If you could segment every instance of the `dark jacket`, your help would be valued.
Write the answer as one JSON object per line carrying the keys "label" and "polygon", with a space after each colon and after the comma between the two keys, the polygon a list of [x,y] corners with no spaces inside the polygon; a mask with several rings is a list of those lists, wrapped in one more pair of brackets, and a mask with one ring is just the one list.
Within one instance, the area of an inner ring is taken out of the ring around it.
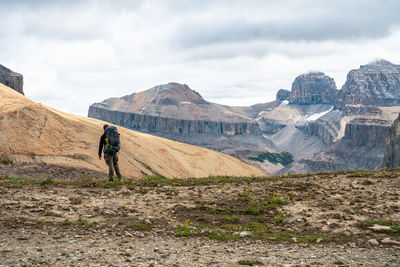
{"label": "dark jacket", "polygon": [[106,143],[105,138],[105,132],[104,132],[100,139],[99,148],[98,154],[100,158],[101,157],[103,149],[103,147],[104,147]]}

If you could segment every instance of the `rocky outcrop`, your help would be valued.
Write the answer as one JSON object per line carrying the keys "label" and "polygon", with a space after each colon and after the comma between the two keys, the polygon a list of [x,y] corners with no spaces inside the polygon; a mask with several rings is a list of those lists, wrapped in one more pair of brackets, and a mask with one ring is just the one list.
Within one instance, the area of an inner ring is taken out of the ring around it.
{"label": "rocky outcrop", "polygon": [[220,136],[229,136],[244,135],[261,136],[262,134],[258,124],[250,122],[222,122],[214,121],[192,120],[185,120],[173,118],[168,118],[149,115],[108,110],[91,106],[89,109],[89,117],[96,118],[131,129],[161,136],[187,136],[192,136],[205,135],[217,137]]}
{"label": "rocky outcrop", "polygon": [[7,86],[22,94],[24,94],[23,89],[23,77],[21,74],[14,72],[7,68],[1,65],[0,66],[0,83],[2,83]]}
{"label": "rocky outcrop", "polygon": [[386,120],[376,119],[363,118],[359,118],[351,121],[346,125],[345,132],[345,138],[351,141],[354,145],[359,146],[365,146],[367,145],[372,147],[379,146],[384,147],[387,132],[390,126],[390,121]]}
{"label": "rocky outcrop", "polygon": [[386,145],[383,161],[381,167],[394,168],[396,168],[400,166],[400,113],[399,116],[393,123],[388,130],[388,132],[385,141],[385,147]]}
{"label": "rocky outcrop", "polygon": [[278,91],[276,95],[276,100],[289,100],[290,96],[290,92],[289,90],[282,89],[278,90]]}
{"label": "rocky outcrop", "polygon": [[343,109],[347,105],[381,106],[389,106],[400,105],[400,66],[396,65],[384,60],[380,60],[373,63],[361,66],[359,69],[351,70],[347,76],[347,80],[338,94],[335,103],[336,107]]}
{"label": "rocky outcrop", "polygon": [[311,72],[313,73],[304,74],[297,77],[293,83],[292,86],[289,100],[291,104],[299,104],[303,105],[312,104],[333,104],[336,97],[337,92],[336,85],[333,79],[321,72]]}

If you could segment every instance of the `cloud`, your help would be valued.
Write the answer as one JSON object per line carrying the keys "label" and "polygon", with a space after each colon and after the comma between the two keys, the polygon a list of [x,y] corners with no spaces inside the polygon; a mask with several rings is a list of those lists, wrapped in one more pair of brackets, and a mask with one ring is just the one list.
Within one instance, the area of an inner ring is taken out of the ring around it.
{"label": "cloud", "polygon": [[[400,17],[397,13],[400,9],[400,1],[302,1],[302,5],[296,4],[291,0],[292,5],[283,6],[279,4],[272,4],[268,1],[242,8],[239,3],[227,5],[229,9],[221,8],[218,14],[213,14],[210,20],[207,11],[204,16],[198,16],[192,21],[182,24],[176,34],[177,42],[181,48],[187,48],[224,43],[257,41],[261,40],[272,41],[328,41],[332,40],[339,41],[383,38],[389,36],[393,27],[400,25]],[[254,11],[253,16],[241,15],[250,13],[250,11]]]}
{"label": "cloud", "polygon": [[229,0],[210,0],[198,1],[184,0],[164,1],[160,0],[82,1],[8,1],[0,1],[0,15],[2,19],[0,26],[0,63],[24,75],[25,94],[34,100],[65,111],[86,115],[89,105],[109,97],[120,96],[147,89],[153,86],[174,81],[187,84],[202,94],[207,100],[225,104],[245,105],[273,100],[278,89],[283,88],[290,89],[292,82],[297,75],[312,70],[319,70],[336,79],[338,89],[343,84],[348,71],[377,58],[384,58],[399,65],[400,19],[397,13],[400,8],[400,2],[388,0],[319,1],[313,0],[296,1],[258,0],[249,1]]}

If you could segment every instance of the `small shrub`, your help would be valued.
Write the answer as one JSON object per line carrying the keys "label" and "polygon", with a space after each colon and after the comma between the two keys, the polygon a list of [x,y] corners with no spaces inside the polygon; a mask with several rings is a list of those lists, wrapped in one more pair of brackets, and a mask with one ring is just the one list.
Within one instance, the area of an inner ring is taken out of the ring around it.
{"label": "small shrub", "polygon": [[48,178],[47,178],[39,183],[41,184],[39,185],[44,185],[42,186],[47,185],[55,183],[54,182],[52,179]]}
{"label": "small shrub", "polygon": [[257,260],[243,259],[237,262],[240,265],[257,266],[255,265],[261,266],[259,265],[264,265],[263,263]]}
{"label": "small shrub", "polygon": [[284,216],[281,214],[278,215],[273,218],[274,221],[279,223],[284,221]]}
{"label": "small shrub", "polygon": [[256,207],[253,206],[249,206],[245,211],[246,214],[253,215],[258,215],[260,214],[260,210]]}
{"label": "small shrub", "polygon": [[225,216],[224,219],[226,222],[238,222],[239,220],[239,218],[237,216],[233,215],[231,216]]}
{"label": "small shrub", "polygon": [[369,185],[373,184],[373,182],[367,179],[368,180],[363,180],[361,183],[361,185]]}

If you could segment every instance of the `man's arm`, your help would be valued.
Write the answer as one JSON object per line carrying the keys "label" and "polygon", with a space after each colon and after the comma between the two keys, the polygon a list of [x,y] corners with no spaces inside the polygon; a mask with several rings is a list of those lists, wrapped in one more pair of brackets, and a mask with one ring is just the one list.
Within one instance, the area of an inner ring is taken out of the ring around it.
{"label": "man's arm", "polygon": [[105,145],[105,138],[104,134],[103,134],[100,139],[99,145],[99,149],[98,154],[100,160],[101,158],[103,146]]}

